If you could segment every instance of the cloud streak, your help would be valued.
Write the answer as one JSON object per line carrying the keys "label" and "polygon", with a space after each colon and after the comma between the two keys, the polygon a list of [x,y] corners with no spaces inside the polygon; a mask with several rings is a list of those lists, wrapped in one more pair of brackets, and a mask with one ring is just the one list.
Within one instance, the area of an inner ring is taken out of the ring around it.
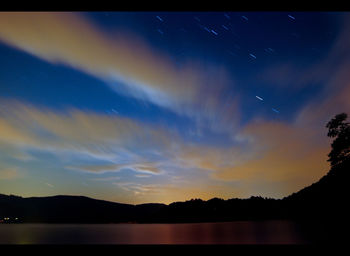
{"label": "cloud streak", "polygon": [[[229,83],[232,87],[232,80],[225,68],[201,62],[189,61],[179,67],[173,64],[170,57],[157,51],[140,38],[125,31],[110,32],[104,31],[93,23],[84,14],[61,12],[57,13],[53,12],[26,12],[20,13],[14,12],[0,13],[0,41],[36,56],[51,63],[62,64],[66,65],[96,77],[104,81],[115,91],[122,94],[147,101],[175,112],[192,118],[212,121],[214,112],[222,112],[227,121],[227,116],[238,116],[236,112],[227,114],[223,111],[221,101],[224,94],[224,89]],[[223,127],[227,124],[224,119]]]}
{"label": "cloud streak", "polygon": [[[118,172],[122,170],[123,169],[129,169],[135,171],[135,172],[152,174],[153,175],[157,175],[162,173],[162,171],[153,164],[151,163],[140,163],[124,164],[120,164],[110,163],[112,164],[108,164],[96,165],[97,164],[91,165],[70,166],[66,166],[66,169],[76,170],[86,172],[102,174],[103,173],[114,172]],[[138,159],[134,159],[132,160],[136,160]]]}
{"label": "cloud streak", "polygon": [[[10,145],[20,151],[31,148],[54,154],[65,169],[98,175],[113,172],[119,172],[124,168],[140,174],[149,174],[153,176],[163,176],[165,184],[171,184],[173,176],[181,176],[193,183],[194,188],[215,182],[221,183],[227,193],[234,188],[229,188],[226,182],[238,182],[241,186],[240,190],[234,189],[239,195],[249,195],[258,193],[258,191],[243,189],[244,185],[255,183],[261,186],[269,183],[271,195],[284,196],[314,181],[327,172],[326,156],[329,146],[325,133],[314,132],[311,128],[296,124],[287,124],[280,122],[255,121],[248,124],[236,134],[240,138],[240,142],[227,146],[199,144],[185,141],[179,134],[171,132],[163,127],[148,125],[126,118],[76,110],[56,111],[4,100],[0,117],[0,146]],[[69,158],[65,161],[63,153],[68,152]],[[281,184],[287,189],[281,190]]]}

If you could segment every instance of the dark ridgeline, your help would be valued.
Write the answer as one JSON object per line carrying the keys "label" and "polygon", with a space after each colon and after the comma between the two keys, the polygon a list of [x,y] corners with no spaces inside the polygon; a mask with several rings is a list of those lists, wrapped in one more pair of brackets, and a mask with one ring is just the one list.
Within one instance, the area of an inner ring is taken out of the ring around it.
{"label": "dark ridgeline", "polygon": [[[79,196],[63,196],[22,198],[17,196],[0,195],[0,218],[4,222],[32,222],[55,223],[114,223],[127,222],[152,223],[208,222],[245,220],[276,220],[280,219],[306,221],[313,220],[319,220],[329,224],[336,223],[344,223],[349,216],[349,211],[347,206],[349,197],[350,139],[350,124],[345,122],[347,114],[339,114],[326,125],[329,130],[328,136],[334,139],[328,161],[332,164],[329,172],[317,182],[283,199],[276,199],[257,197],[252,197],[248,199],[230,199],[226,200],[215,198],[205,201],[198,199],[194,199],[184,202],[174,202],[169,205],[161,204],[151,204],[133,205],[116,203]],[[3,220],[4,216],[11,220]]]}
{"label": "dark ridgeline", "polygon": [[[0,220],[3,217],[10,218],[9,221],[24,223],[28,222],[41,223],[113,223],[141,221],[151,215],[161,207],[165,204],[146,204],[134,205],[117,203],[93,199],[82,196],[63,196],[63,195],[48,197],[38,197],[24,198],[12,195],[9,196],[0,194]],[[3,222],[8,222],[8,220]]]}

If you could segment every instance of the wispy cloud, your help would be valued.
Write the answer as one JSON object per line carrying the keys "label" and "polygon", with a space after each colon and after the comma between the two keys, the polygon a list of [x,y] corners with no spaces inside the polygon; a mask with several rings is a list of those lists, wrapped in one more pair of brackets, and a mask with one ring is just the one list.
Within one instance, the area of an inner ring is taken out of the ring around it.
{"label": "wispy cloud", "polygon": [[68,169],[81,171],[85,172],[98,173],[98,174],[112,172],[118,172],[123,169],[129,169],[136,172],[154,174],[152,175],[157,175],[162,173],[163,172],[152,163],[137,163],[137,159],[132,159],[133,163],[123,164],[118,164],[114,163],[108,164],[95,165],[97,164],[91,165],[67,166],[64,168]]}
{"label": "wispy cloud", "polygon": [[[196,187],[213,182],[223,182],[222,186],[227,188],[226,192],[230,190],[225,183],[234,181],[243,184],[248,184],[254,181],[261,185],[269,181],[272,193],[280,195],[286,195],[287,191],[280,191],[281,183],[290,188],[288,192],[308,184],[324,174],[327,170],[326,156],[329,145],[325,135],[319,132],[315,133],[312,127],[297,124],[288,124],[281,122],[269,122],[261,120],[247,124],[242,130],[235,134],[241,139],[234,144],[227,146],[199,144],[188,142],[178,134],[165,129],[156,125],[142,124],[127,118],[80,111],[73,109],[59,112],[8,101],[3,106],[7,111],[0,112],[1,127],[0,140],[15,147],[20,151],[23,148],[32,148],[52,153],[57,157],[57,161],[67,169],[94,174],[100,174],[112,172],[119,172],[123,169],[133,170],[137,174],[148,174],[154,177],[158,175],[164,177],[163,183],[182,186],[186,183],[173,182],[172,177],[182,176]],[[63,161],[61,155],[67,151],[71,157]],[[13,127],[16,132],[11,133]],[[82,155],[86,158],[78,157]]]}
{"label": "wispy cloud", "polygon": [[[46,150],[55,149],[88,151],[98,157],[99,154],[107,157],[112,147],[116,147],[121,144],[126,148],[137,142],[140,146],[148,144],[146,143],[159,144],[164,143],[165,132],[160,128],[138,122],[134,120],[117,116],[110,116],[93,112],[86,112],[73,109],[65,111],[53,111],[49,109],[41,108],[40,109],[29,105],[17,102],[2,100],[3,105],[0,111],[0,142],[9,143],[14,146],[27,146],[46,149]],[[148,135],[153,139],[141,142],[137,139]],[[133,153],[128,152],[129,155]]]}
{"label": "wispy cloud", "polygon": [[233,81],[226,69],[217,64],[204,63],[203,61],[189,61],[180,67],[173,64],[171,58],[148,45],[143,39],[125,31],[120,31],[112,33],[108,33],[97,26],[83,14],[62,12],[58,13],[52,12],[42,12],[38,13],[28,12],[5,12],[0,14],[0,41],[36,56],[51,63],[61,63],[94,76],[104,81],[115,91],[126,95],[148,101],[161,107],[203,122],[218,123],[217,113],[221,112],[223,121],[222,128],[234,123],[226,123],[231,119],[239,117],[236,110],[232,113],[227,113],[221,103],[226,94],[224,89],[228,84],[232,87]]}
{"label": "wispy cloud", "polygon": [[110,177],[103,177],[95,178],[91,178],[92,181],[116,181],[121,179],[121,178],[116,176],[112,176]]}
{"label": "wispy cloud", "polygon": [[116,172],[121,171],[119,170],[125,166],[126,165],[118,164],[105,164],[103,165],[87,165],[71,166],[67,166],[64,168],[68,169],[81,171],[86,172],[97,173]]}

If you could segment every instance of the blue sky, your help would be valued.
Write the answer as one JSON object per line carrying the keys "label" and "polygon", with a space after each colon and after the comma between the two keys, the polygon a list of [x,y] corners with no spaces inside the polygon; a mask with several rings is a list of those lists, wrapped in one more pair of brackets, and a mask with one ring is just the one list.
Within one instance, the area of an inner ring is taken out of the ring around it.
{"label": "blue sky", "polygon": [[28,196],[63,194],[74,194],[126,203],[169,202],[194,198],[209,199],[213,197],[229,198],[259,195],[280,198],[318,180],[328,169],[326,158],[329,146],[324,125],[334,115],[348,110],[349,86],[347,82],[349,23],[349,13],[301,12],[160,12],[10,13],[2,12],[0,16],[0,164],[0,193]]}

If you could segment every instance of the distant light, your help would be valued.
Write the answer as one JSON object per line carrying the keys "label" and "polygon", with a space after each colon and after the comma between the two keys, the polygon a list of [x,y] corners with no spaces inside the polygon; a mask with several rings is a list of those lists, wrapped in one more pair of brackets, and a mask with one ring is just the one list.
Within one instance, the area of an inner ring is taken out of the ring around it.
{"label": "distant light", "polygon": [[162,22],[163,22],[163,19],[161,17],[157,16],[155,17]]}
{"label": "distant light", "polygon": [[242,16],[242,18],[248,21],[248,18],[246,16]]}
{"label": "distant light", "polygon": [[293,15],[288,15],[288,17],[294,20],[295,20],[295,17],[291,16]]}
{"label": "distant light", "polygon": [[263,98],[262,98],[258,96],[255,97],[257,98],[262,101],[263,101]]}

